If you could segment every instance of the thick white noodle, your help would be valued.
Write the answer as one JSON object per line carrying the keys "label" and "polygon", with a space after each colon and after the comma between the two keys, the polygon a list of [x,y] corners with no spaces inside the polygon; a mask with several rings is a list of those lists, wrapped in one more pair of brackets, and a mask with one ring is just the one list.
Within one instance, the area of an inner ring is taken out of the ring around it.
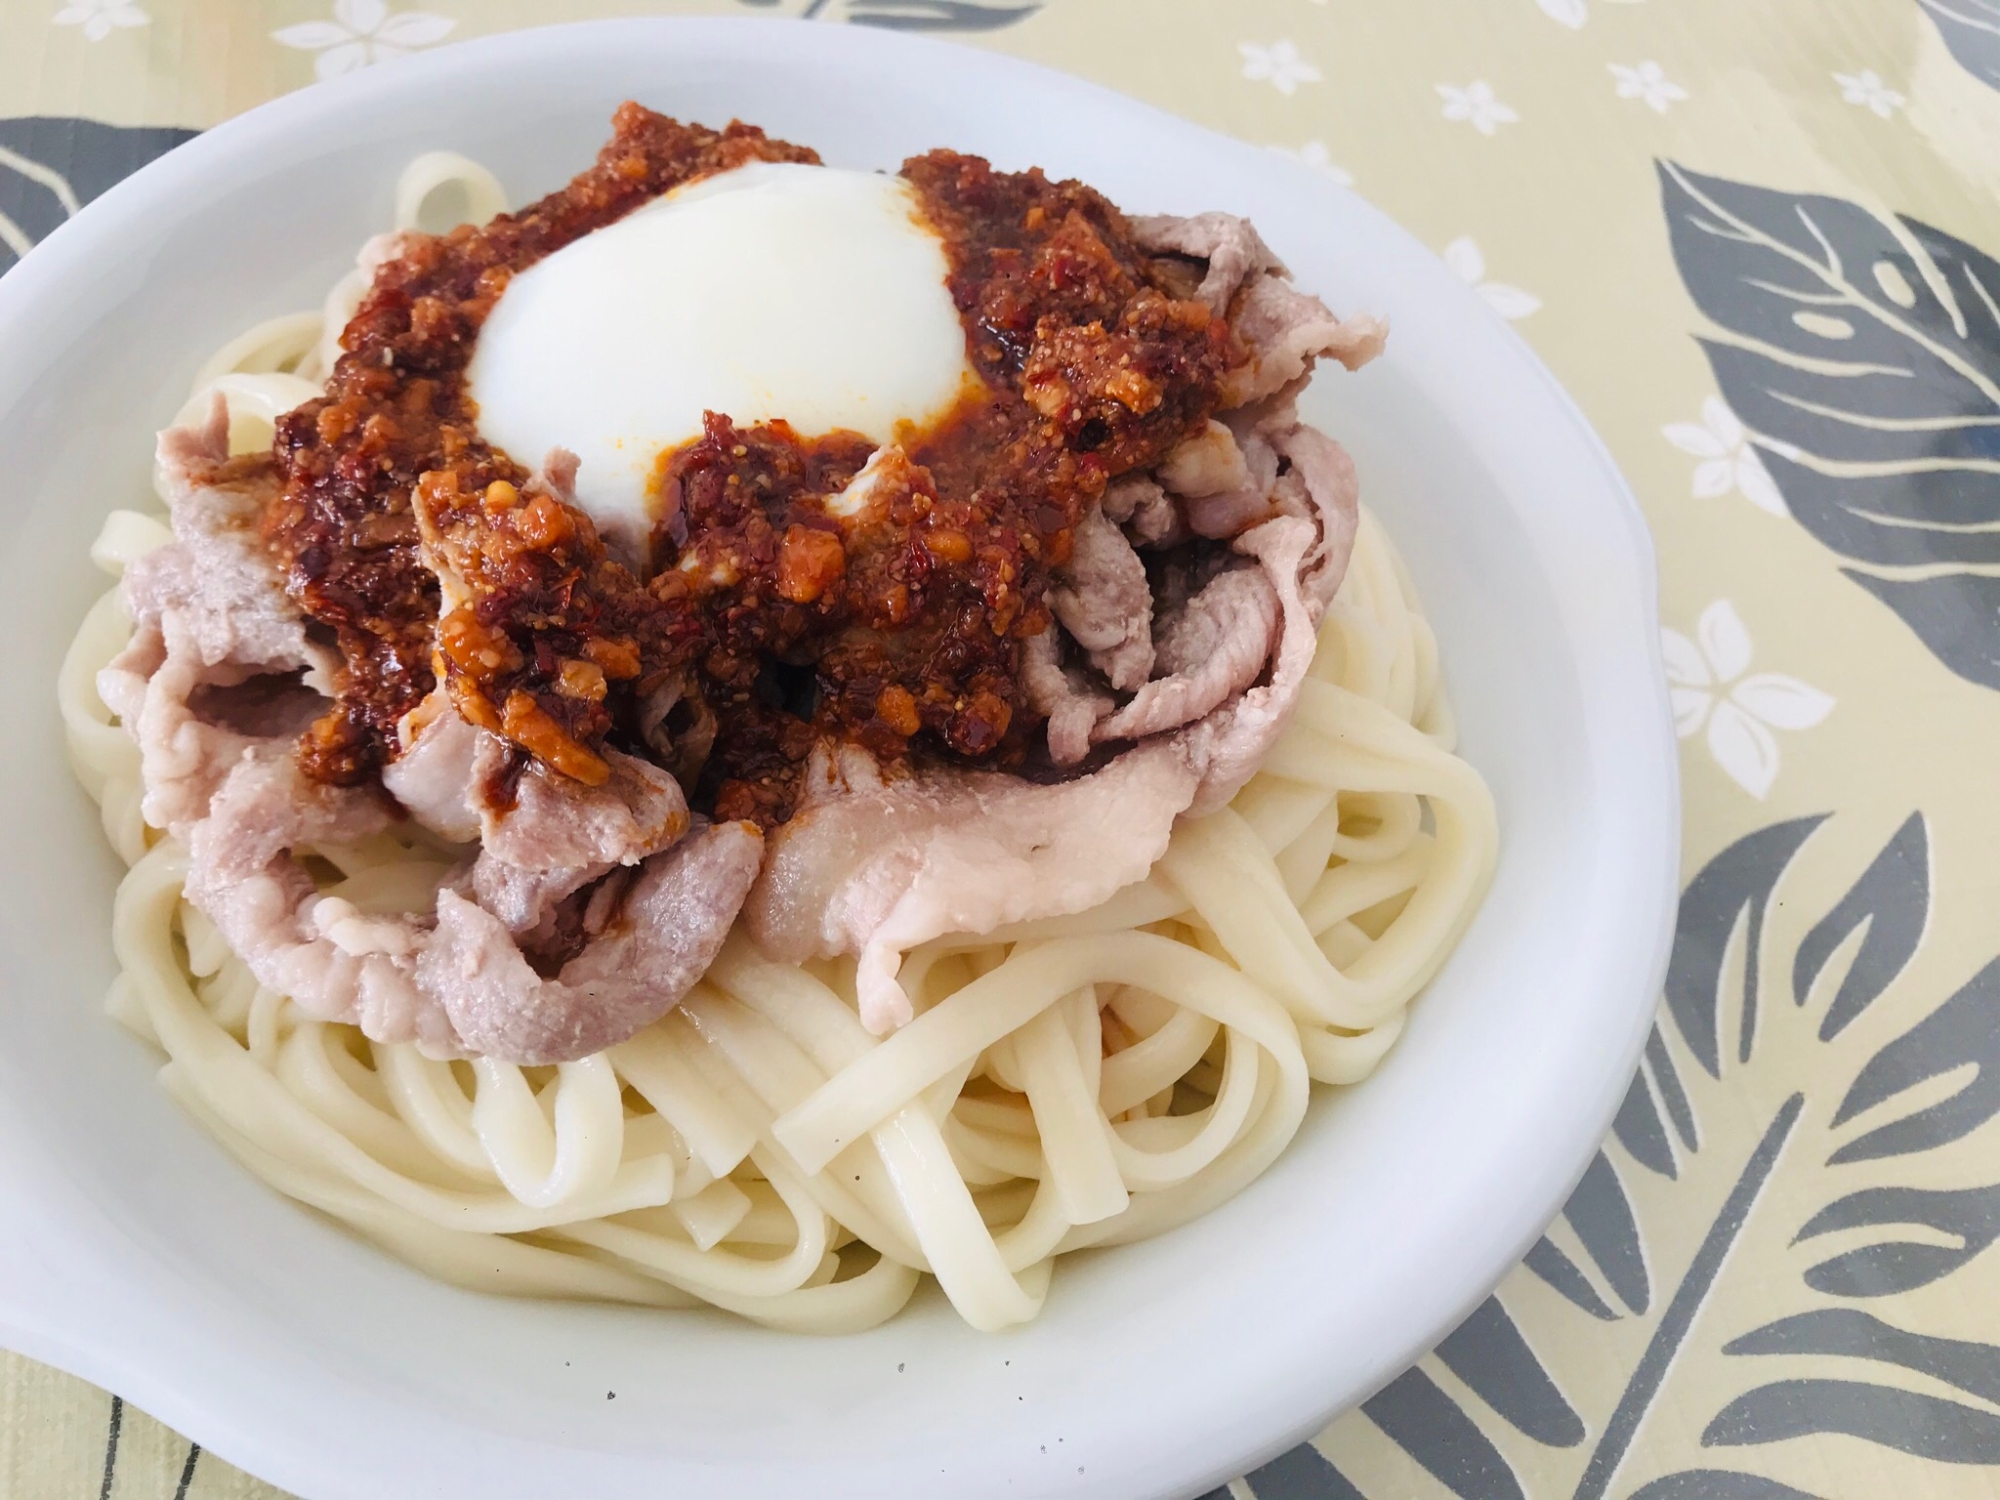
{"label": "thick white noodle", "polygon": [[[1374,1069],[1478,906],[1497,854],[1494,802],[1477,772],[1455,755],[1433,637],[1388,537],[1365,512],[1348,574],[1328,615],[1298,714],[1260,772],[1226,810],[1181,824],[1154,874],[1093,912],[925,945],[901,969],[919,1014],[898,1033],[876,1039],[858,1022],[851,961],[793,967],[767,962],[740,933],[678,1010],[609,1052],[551,1069],[435,1060],[314,1019],[258,984],[181,894],[186,851],[141,820],[138,754],[95,691],[95,675],[131,633],[115,589],[88,612],[60,671],[59,698],[75,767],[128,870],[112,918],[122,972],[107,1001],[113,1016],[164,1050],[163,1084],[265,1182],[436,1275],[479,1290],[681,1307],[706,1303],[777,1328],[837,1334],[882,1323],[931,1275],[970,1324],[994,1330],[1035,1317],[1060,1253],[1151,1236],[1212,1209],[1266,1169],[1299,1129],[1311,1084],[1353,1085]],[[360,283],[349,277],[322,313],[275,319],[235,340],[201,368],[189,408],[224,397],[238,450],[268,445],[274,418],[316,391]],[[323,851],[331,889],[369,912],[428,910],[451,853],[414,834]],[[442,152],[414,162],[398,190],[398,227],[422,226],[446,202],[483,219],[504,205],[490,173]],[[169,538],[156,514],[114,510],[91,554],[111,574]]]}
{"label": "thick white noodle", "polygon": [[441,234],[463,223],[481,224],[508,208],[506,193],[492,172],[477,161],[450,151],[433,151],[414,158],[400,174],[395,197],[394,222],[396,229]]}

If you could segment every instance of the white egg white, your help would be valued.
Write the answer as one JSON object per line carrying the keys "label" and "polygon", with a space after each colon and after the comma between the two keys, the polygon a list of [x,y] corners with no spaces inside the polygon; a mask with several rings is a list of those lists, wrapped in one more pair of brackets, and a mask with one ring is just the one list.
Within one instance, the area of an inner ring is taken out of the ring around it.
{"label": "white egg white", "polygon": [[692,183],[545,258],[510,281],[482,330],[467,376],[483,436],[532,468],[555,446],[579,454],[578,501],[609,534],[640,538],[650,529],[659,456],[699,435],[704,411],[722,412],[742,425],[783,418],[807,436],[848,428],[884,443],[902,422],[922,424],[947,412],[971,377],[963,330],[947,287],[945,250],[907,183],[887,175],[796,164],[757,163]]}

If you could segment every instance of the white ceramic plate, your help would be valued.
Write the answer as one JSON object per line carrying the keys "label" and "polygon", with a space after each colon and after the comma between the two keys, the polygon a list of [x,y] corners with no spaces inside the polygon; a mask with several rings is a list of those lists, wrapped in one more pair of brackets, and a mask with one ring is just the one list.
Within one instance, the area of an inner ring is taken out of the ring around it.
{"label": "white ceramic plate", "polygon": [[[409,59],[281,99],[196,139],[107,193],[0,280],[0,596],[12,621],[0,676],[11,725],[0,751],[0,1341],[108,1385],[238,1465],[311,1497],[450,1496],[1164,1496],[1198,1491],[1274,1454],[1394,1375],[1475,1305],[1558,1207],[1607,1125],[1637,1056],[1661,975],[1675,889],[1678,787],[1658,650],[1652,549],[1637,508],[1584,420],[1529,351],[1418,243],[1360,200],[1271,152],[1229,141],[1100,90],[1002,57],[860,29],[739,21],[629,21],[517,33]],[[489,1299],[434,1283],[269,1192],[212,1144],[153,1084],[155,1057],[102,1014],[115,862],[64,759],[52,688],[63,645],[101,582],[84,553],[104,511],[147,496],[151,445],[205,353],[259,317],[316,303],[364,236],[387,224],[397,170],[419,150],[457,148],[495,167],[517,202],[553,188],[590,159],[623,98],[710,123],[740,115],[851,166],[885,167],[938,144],[1087,179],[1130,210],[1251,214],[1299,277],[1338,307],[1391,317],[1390,354],[1359,375],[1323,374],[1308,410],[1354,451],[1366,494],[1404,551],[1435,624],[1468,755],[1496,790],[1504,848],[1488,902],[1382,1070],[1362,1087],[1323,1099],[1277,1167],[1222,1210],[1161,1240],[1065,1261],[1041,1321],[1005,1337],[972,1333],[934,1295],[871,1334],[829,1341],[777,1335],[714,1317]]]}

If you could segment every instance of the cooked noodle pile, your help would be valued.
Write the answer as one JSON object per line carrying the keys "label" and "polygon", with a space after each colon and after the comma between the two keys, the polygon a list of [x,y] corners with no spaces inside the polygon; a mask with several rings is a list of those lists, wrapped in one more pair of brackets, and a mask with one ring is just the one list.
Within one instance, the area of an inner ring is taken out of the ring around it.
{"label": "cooked noodle pile", "polygon": [[[95,677],[132,633],[115,588],[89,612],[64,663],[59,695],[75,766],[128,870],[115,901],[113,1015],[168,1054],[161,1079],[177,1099],[260,1177],[438,1276],[484,1291],[721,1308],[782,1329],[838,1333],[894,1316],[928,1272],[973,1326],[995,1330],[1036,1316],[1058,1254],[1155,1235],[1219,1205],[1265,1169],[1298,1131],[1312,1083],[1350,1085],[1367,1076],[1399,1035],[1407,1007],[1452,948],[1485,890],[1497,848],[1493,800],[1477,772],[1455,755],[1433,639],[1390,541],[1365,512],[1348,571],[1325,620],[1297,714],[1256,777],[1219,813],[1181,821],[1153,874],[1093,911],[913,949],[898,974],[917,1017],[881,1039],[860,1024],[851,958],[792,966],[767,962],[740,931],[680,1007],[608,1052],[549,1067],[439,1060],[314,1018],[258,982],[182,894],[187,850],[142,821],[139,751],[96,694]],[[360,285],[350,278],[319,313],[274,320],[231,343],[201,370],[191,410],[224,393],[238,449],[268,444],[270,420],[313,393]],[[407,822],[360,845],[309,851],[318,887],[369,914],[426,913],[463,852]],[[430,192],[454,191],[482,218],[499,200],[492,179],[464,159],[432,156],[406,173],[398,221],[415,225]],[[172,536],[154,514],[114,511],[92,553],[112,573]]]}

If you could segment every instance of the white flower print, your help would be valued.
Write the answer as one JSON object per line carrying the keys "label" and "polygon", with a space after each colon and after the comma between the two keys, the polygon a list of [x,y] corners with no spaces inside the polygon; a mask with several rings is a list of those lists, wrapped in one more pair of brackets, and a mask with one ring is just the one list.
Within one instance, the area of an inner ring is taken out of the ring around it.
{"label": "white flower print", "polygon": [[1727,599],[1712,602],[1699,617],[1694,641],[1669,628],[1662,631],[1663,653],[1678,736],[1686,740],[1706,729],[1709,750],[1722,770],[1759,801],[1768,795],[1780,767],[1780,751],[1771,729],[1804,730],[1821,722],[1834,706],[1834,698],[1793,677],[1772,673],[1747,674],[1753,652],[1751,638],[1732,604]]}
{"label": "white flower print", "polygon": [[1516,122],[1519,118],[1516,111],[1497,99],[1490,84],[1479,79],[1462,88],[1443,84],[1436,85],[1437,91],[1443,100],[1443,114],[1448,121],[1469,121],[1482,136],[1493,136],[1499,124]]}
{"label": "white flower print", "polygon": [[139,28],[149,24],[150,18],[145,10],[131,0],[71,0],[51,18],[56,26],[79,26],[85,38],[92,42],[102,41],[115,30]]}
{"label": "white flower print", "polygon": [[332,20],[301,23],[272,32],[272,38],[284,47],[316,52],[315,73],[319,79],[328,79],[442,40],[457,25],[453,19],[414,10],[390,14],[384,0],[334,0]]}
{"label": "white flower print", "polygon": [[1907,102],[1904,95],[1889,87],[1873,70],[1865,70],[1855,75],[1836,72],[1831,76],[1841,88],[1843,101],[1868,108],[1880,118],[1888,119]]}
{"label": "white flower print", "polygon": [[[1572,30],[1581,29],[1589,20],[1588,0],[1536,0],[1537,5],[1545,15]],[[1631,4],[1643,3],[1643,0],[1610,0],[1610,3]]]}
{"label": "white flower print", "polygon": [[1238,44],[1242,59],[1242,77],[1254,81],[1269,81],[1283,95],[1292,96],[1300,84],[1320,82],[1322,76],[1318,68],[1300,55],[1294,42],[1279,39],[1268,46],[1246,42]]}
{"label": "white flower print", "polygon": [[1532,294],[1519,288],[1486,280],[1484,255],[1472,237],[1459,237],[1446,246],[1442,255],[1448,267],[1463,281],[1475,290],[1502,316],[1514,321],[1526,317],[1541,306],[1540,300]]}
{"label": "white flower print", "polygon": [[1273,149],[1298,161],[1345,187],[1351,187],[1354,180],[1351,173],[1331,160],[1329,150],[1323,141],[1315,139],[1307,141],[1297,148],[1274,145]]}
{"label": "white flower print", "polygon": [[1689,98],[1687,91],[1666,77],[1660,63],[1648,60],[1632,66],[1609,63],[1608,67],[1615,80],[1618,98],[1640,99],[1657,113],[1665,114],[1671,104]]}
{"label": "white flower print", "polygon": [[1740,421],[1718,396],[1709,396],[1703,403],[1700,423],[1672,423],[1663,428],[1663,435],[1677,448],[1700,459],[1693,473],[1692,494],[1698,498],[1714,498],[1736,491],[1766,512],[1782,516],[1788,513],[1782,497]]}

